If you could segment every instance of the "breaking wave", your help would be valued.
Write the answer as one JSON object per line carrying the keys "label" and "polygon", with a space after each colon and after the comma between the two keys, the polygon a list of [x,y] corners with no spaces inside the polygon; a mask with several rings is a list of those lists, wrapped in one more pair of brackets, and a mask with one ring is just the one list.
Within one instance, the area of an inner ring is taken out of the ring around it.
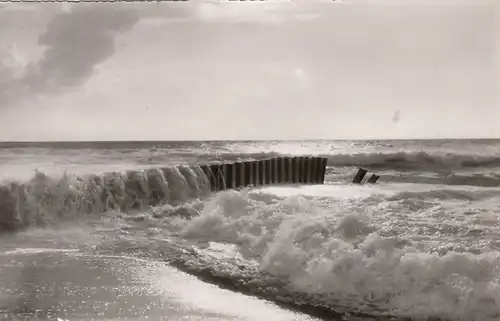
{"label": "breaking wave", "polygon": [[[24,182],[5,182],[0,185],[0,230],[9,231],[31,226],[42,226],[70,219],[86,218],[94,214],[111,213],[97,219],[116,218],[117,230],[92,228],[92,233],[107,233],[94,249],[102,254],[139,256],[159,259],[210,282],[242,292],[259,296],[305,312],[331,319],[354,315],[367,319],[482,321],[500,319],[500,245],[498,209],[484,204],[498,204],[500,197],[498,190],[483,188],[458,188],[434,185],[422,190],[393,189],[391,193],[378,193],[377,186],[346,186],[353,189],[373,189],[368,195],[342,198],[335,194],[324,196],[301,195],[281,196],[260,190],[224,191],[202,200],[209,192],[209,181],[200,166],[183,165],[85,176],[64,175],[54,178],[38,171],[31,180]],[[415,153],[370,153],[328,155],[330,167],[355,166],[397,169],[450,168],[500,165],[499,156]],[[244,157],[262,158],[274,154],[260,153]]]}
{"label": "breaking wave", "polygon": [[[473,232],[492,229],[491,221],[475,222],[474,227],[462,222],[467,218],[459,212],[443,214],[443,208],[415,198],[410,194],[381,195],[345,201],[326,201],[310,196],[284,196],[248,191],[222,191],[206,202],[203,207],[192,208],[189,217],[162,219],[151,218],[149,225],[163,226],[173,237],[165,238],[165,230],[155,237],[150,234],[144,237],[144,255],[159,258],[206,281],[231,289],[265,298],[328,319],[355,315],[363,320],[440,320],[500,320],[500,253],[487,246],[488,237],[476,238],[471,244],[465,236]],[[132,248],[138,252],[138,228],[128,244],[121,245],[125,254]],[[422,221],[423,217],[432,217],[439,213],[437,220]],[[398,202],[402,197],[406,198],[404,202]]]}
{"label": "breaking wave", "polygon": [[430,168],[445,168],[447,169],[461,167],[491,167],[500,166],[500,156],[496,155],[474,155],[466,154],[462,155],[458,154],[434,154],[423,152],[398,152],[396,153],[363,153],[340,155],[329,155],[328,165],[358,166],[369,166],[377,168],[406,169]]}
{"label": "breaking wave", "polygon": [[207,176],[199,166],[189,166],[168,167],[107,173],[101,175],[75,176],[66,173],[60,178],[51,177],[41,172],[37,172],[31,180],[23,183],[15,182],[6,182],[0,185],[0,230],[12,230],[29,226],[41,226],[63,220],[67,218],[80,218],[81,214],[89,214],[102,213],[114,210],[124,212],[141,211],[149,207],[168,203],[174,205],[183,203],[192,198],[197,198],[207,195],[210,190]]}
{"label": "breaking wave", "polygon": [[[109,237],[110,229],[106,229],[106,238],[94,248],[101,254],[144,256],[164,261],[203,280],[234,290],[268,299],[288,307],[328,319],[335,318],[339,320],[349,315],[370,320],[430,320],[479,321],[500,320],[500,255],[494,246],[500,246],[500,239],[492,239],[497,226],[492,217],[475,217],[468,221],[468,213],[450,211],[439,204],[447,200],[461,201],[457,208],[472,201],[495,201],[499,191],[488,189],[463,190],[450,188],[415,191],[403,191],[344,199],[303,195],[281,196],[261,190],[224,191],[204,200],[196,199],[208,194],[208,181],[201,168],[194,166],[180,166],[76,177],[65,175],[57,179],[39,173],[29,182],[4,184],[0,190],[0,213],[4,230],[52,223],[69,216],[76,218],[92,213],[117,212],[120,237]],[[134,212],[138,215],[118,214]]]}
{"label": "breaking wave", "polygon": [[[337,154],[329,153],[330,154],[321,153],[314,156],[327,157],[329,166],[365,166],[380,169],[410,170],[413,169],[443,169],[447,170],[461,168],[492,167],[496,167],[500,166],[500,155],[496,154],[490,155],[461,154],[449,153],[437,153],[418,151],[410,152],[382,152]],[[292,153],[282,153],[273,151],[254,153],[236,153],[229,151],[221,151],[217,153],[211,153],[204,151],[198,151],[193,154],[196,155],[196,161],[202,162],[223,160],[234,161],[238,161],[251,159],[258,160],[268,158],[291,156],[299,156],[302,154]],[[189,152],[169,152],[167,154],[161,150],[153,151],[146,159],[143,154],[137,159],[137,163],[142,164],[147,164],[163,162],[168,159],[175,156],[181,157]]]}
{"label": "breaking wave", "polygon": [[[316,156],[327,157],[329,166],[364,166],[382,169],[446,169],[463,168],[486,167],[495,167],[500,166],[500,155],[485,155],[463,154],[445,153],[447,154],[435,153],[431,153],[420,151],[415,151],[411,152],[390,152],[386,153],[380,152],[367,153],[331,154],[320,154]],[[245,156],[258,159],[271,156],[289,156],[293,154],[287,154],[272,152],[265,153],[247,154]],[[232,156],[238,159],[245,154],[238,154]],[[228,154],[223,157],[228,157]]]}

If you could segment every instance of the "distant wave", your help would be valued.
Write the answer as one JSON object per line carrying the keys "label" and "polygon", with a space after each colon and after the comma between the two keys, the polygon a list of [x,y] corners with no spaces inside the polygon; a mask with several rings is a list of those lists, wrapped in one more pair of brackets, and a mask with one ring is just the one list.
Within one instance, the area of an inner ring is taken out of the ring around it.
{"label": "distant wave", "polygon": [[[189,159],[192,161],[203,163],[203,162],[222,161],[240,161],[252,159],[254,160],[258,160],[277,157],[284,155],[274,152],[246,153],[234,153],[225,151],[215,152],[207,152],[199,150],[190,150],[180,151],[178,150],[165,152],[161,150],[150,150],[149,155],[140,154],[137,158],[136,162],[142,165],[163,163],[171,160],[172,159]],[[122,153],[126,153],[128,151],[122,151]],[[137,150],[132,152],[137,153]]]}
{"label": "distant wave", "polygon": [[493,167],[500,166],[500,155],[481,155],[459,154],[438,154],[423,152],[397,152],[393,153],[365,153],[343,154],[326,154],[321,156],[328,158],[328,165],[333,166],[365,166],[375,168],[407,169],[432,168],[442,168],[447,169],[465,167]]}
{"label": "distant wave", "polygon": [[[446,153],[448,154],[430,153],[422,151],[416,151],[414,152],[392,152],[388,153],[378,152],[345,154],[347,153],[331,154],[324,154],[314,155],[328,158],[328,165],[333,166],[363,166],[381,169],[443,169],[464,168],[487,167],[500,167],[500,155],[482,155],[462,154]],[[222,152],[214,154],[200,152],[198,156],[200,160],[204,160],[225,159],[234,161],[246,159],[261,159],[271,157],[298,156],[294,153],[288,154],[270,151],[269,152],[251,153],[242,153]]]}
{"label": "distant wave", "polygon": [[[399,173],[399,175],[383,174],[383,182],[400,182],[409,183],[432,184],[440,184],[454,186],[460,185],[467,186],[490,187],[500,187],[500,174],[490,173],[484,174],[480,173],[467,175],[463,174],[451,174],[447,172],[430,177],[418,175]],[[350,175],[344,175],[343,180],[350,180],[354,177],[354,173],[350,173]]]}
{"label": "distant wave", "polygon": [[403,168],[446,168],[469,167],[491,167],[500,166],[500,156],[460,154],[432,154],[425,152],[399,152],[395,153],[363,153],[339,155],[332,155],[328,156],[330,165],[344,165],[369,166],[379,168],[392,168],[396,169]]}

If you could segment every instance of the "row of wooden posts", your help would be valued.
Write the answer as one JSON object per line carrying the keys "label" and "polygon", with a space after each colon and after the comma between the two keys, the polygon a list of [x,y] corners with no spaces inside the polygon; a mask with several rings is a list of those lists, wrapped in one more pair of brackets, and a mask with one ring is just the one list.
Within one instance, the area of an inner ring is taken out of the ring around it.
{"label": "row of wooden posts", "polygon": [[235,189],[248,186],[260,186],[282,184],[323,184],[324,182],[327,163],[327,158],[323,157],[280,157],[269,159],[224,163],[201,165],[202,169],[209,179],[212,191],[217,191],[229,189]]}

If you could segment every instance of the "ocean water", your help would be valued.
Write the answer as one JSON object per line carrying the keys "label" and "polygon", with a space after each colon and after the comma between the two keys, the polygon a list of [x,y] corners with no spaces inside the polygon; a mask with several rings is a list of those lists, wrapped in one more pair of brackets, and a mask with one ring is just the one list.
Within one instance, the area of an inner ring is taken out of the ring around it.
{"label": "ocean water", "polygon": [[[70,309],[58,309],[59,301],[70,300],[57,296],[50,278],[98,266],[90,258],[123,259],[114,268],[126,274],[129,259],[141,263],[141,275],[153,283],[161,278],[150,276],[164,266],[232,291],[253,295],[320,319],[331,320],[500,320],[500,140],[428,140],[423,141],[153,142],[47,143],[0,143],[0,314],[7,320],[46,320],[58,316],[90,321],[100,316],[118,320],[120,312],[105,314],[97,301],[85,302],[80,292],[98,291],[105,280],[81,278],[86,287],[79,290],[66,283],[61,287],[72,293],[80,293]],[[325,185],[314,186],[278,186],[209,193],[206,176],[196,164],[212,161],[258,159],[280,155],[321,155],[329,158]],[[360,165],[381,176],[379,183],[372,185],[352,185],[351,181]],[[33,280],[27,271],[35,266],[48,266],[43,278],[47,283],[46,289],[26,289]],[[256,320],[292,320],[287,316],[267,315],[254,316]],[[82,315],[82,306],[90,306],[96,315]],[[204,314],[199,320],[218,320]],[[122,295],[135,296],[128,287]]]}

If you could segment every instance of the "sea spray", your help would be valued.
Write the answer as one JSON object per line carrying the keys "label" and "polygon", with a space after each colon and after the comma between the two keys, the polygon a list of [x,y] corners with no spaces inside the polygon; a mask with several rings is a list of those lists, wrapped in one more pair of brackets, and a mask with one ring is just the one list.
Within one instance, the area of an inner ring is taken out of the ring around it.
{"label": "sea spray", "polygon": [[205,174],[194,164],[193,166],[183,166],[181,171],[176,167],[170,167],[107,173],[101,175],[73,176],[66,173],[60,177],[52,177],[38,171],[31,180],[24,182],[3,182],[0,186],[0,229],[5,230],[13,230],[24,227],[33,226],[42,226],[71,218],[78,219],[84,214],[96,214],[114,210],[126,213],[144,210],[150,207],[168,203],[174,205],[183,203],[190,199],[202,197],[209,193],[209,188]]}

